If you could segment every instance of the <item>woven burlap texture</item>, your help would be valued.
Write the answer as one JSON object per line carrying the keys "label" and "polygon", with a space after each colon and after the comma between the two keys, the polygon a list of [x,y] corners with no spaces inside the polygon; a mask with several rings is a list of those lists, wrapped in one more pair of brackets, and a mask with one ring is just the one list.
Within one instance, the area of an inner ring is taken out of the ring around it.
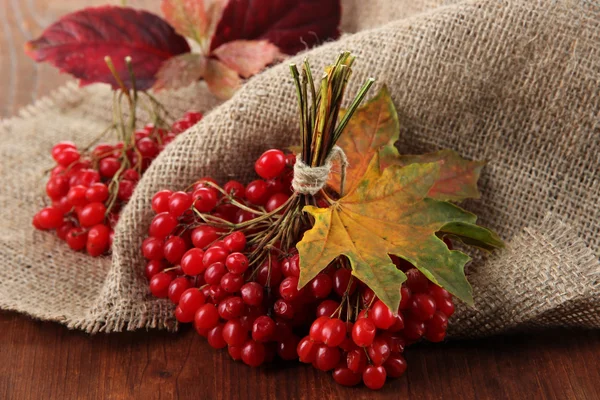
{"label": "woven burlap texture", "polygon": [[[480,223],[497,231],[507,242],[508,248],[489,256],[477,254],[467,270],[475,291],[475,308],[457,307],[453,336],[479,336],[512,330],[552,326],[600,327],[600,287],[598,281],[600,246],[600,127],[600,5],[554,1],[479,1],[446,3],[387,0],[368,1],[344,0],[343,28],[347,32],[340,40],[323,45],[291,60],[298,63],[306,56],[317,71],[332,61],[341,50],[350,50],[358,56],[350,89],[352,94],[369,75],[388,85],[400,115],[402,130],[398,146],[402,153],[419,153],[452,147],[466,157],[490,160],[481,178],[482,199],[466,202],[463,206],[481,216]],[[278,65],[251,79],[232,99],[212,110],[203,121],[178,138],[160,155],[145,174],[117,226],[112,257],[96,259],[72,251],[52,234],[33,230],[31,217],[43,203],[43,171],[52,165],[48,152],[56,141],[71,139],[83,145],[105,128],[109,120],[110,92],[104,87],[75,88],[74,84],[22,111],[19,117],[3,122],[0,170],[4,182],[0,197],[3,217],[0,221],[0,306],[91,332],[144,328],[174,328],[171,304],[150,297],[139,248],[151,219],[150,198],[158,189],[182,189],[201,176],[210,175],[221,180],[250,178],[254,159],[267,148],[287,146],[298,142],[296,97],[287,65]],[[206,112],[217,104],[200,84],[182,91],[162,94],[162,99],[175,116],[192,107]]]}

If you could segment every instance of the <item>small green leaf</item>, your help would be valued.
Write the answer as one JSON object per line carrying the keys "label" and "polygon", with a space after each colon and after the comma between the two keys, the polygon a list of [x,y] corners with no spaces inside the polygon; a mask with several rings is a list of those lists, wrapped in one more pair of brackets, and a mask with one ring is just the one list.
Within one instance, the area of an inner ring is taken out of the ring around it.
{"label": "small green leaf", "polygon": [[485,228],[470,223],[462,222],[453,222],[443,226],[439,232],[442,236],[446,235],[450,235],[458,239],[465,244],[483,249],[487,251],[491,251],[498,248],[503,248],[504,244],[497,234]]}

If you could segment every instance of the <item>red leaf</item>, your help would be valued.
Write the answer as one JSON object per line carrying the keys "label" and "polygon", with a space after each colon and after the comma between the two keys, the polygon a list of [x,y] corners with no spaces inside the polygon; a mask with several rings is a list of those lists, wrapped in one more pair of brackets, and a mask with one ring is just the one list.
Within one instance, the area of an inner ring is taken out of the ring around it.
{"label": "red leaf", "polygon": [[230,0],[219,23],[211,44],[211,51],[216,49],[224,43],[241,39],[248,40],[256,40],[265,39],[276,45],[283,53],[294,54],[307,48],[339,36],[338,26],[340,22],[341,12],[340,0]]}
{"label": "red leaf", "polygon": [[162,66],[156,75],[157,79],[153,87],[154,90],[169,89],[177,89],[185,87],[197,81],[206,75],[207,65],[208,59],[202,55],[197,53],[186,53],[174,57],[164,62]]}
{"label": "red leaf", "polygon": [[241,40],[225,43],[215,50],[213,53],[222,62],[230,68],[236,71],[244,78],[248,78],[257,73],[269,65],[284,58],[275,45],[265,40],[255,41]]}
{"label": "red leaf", "polygon": [[228,0],[162,0],[161,9],[167,21],[175,28],[178,33],[191,38],[198,42],[204,53],[208,53],[210,42]]}
{"label": "red leaf", "polygon": [[80,79],[82,85],[99,82],[110,83],[114,88],[118,87],[104,60],[104,56],[110,56],[121,79],[129,86],[130,80],[124,60],[126,56],[131,56],[138,89],[147,89],[155,82],[155,75],[164,61],[176,55],[189,52],[190,48],[184,38],[176,33],[172,27],[159,17],[148,12],[129,8],[110,6],[104,6],[95,8],[87,8],[65,16],[45,30],[40,38],[26,44],[26,53],[37,62],[46,61]]}

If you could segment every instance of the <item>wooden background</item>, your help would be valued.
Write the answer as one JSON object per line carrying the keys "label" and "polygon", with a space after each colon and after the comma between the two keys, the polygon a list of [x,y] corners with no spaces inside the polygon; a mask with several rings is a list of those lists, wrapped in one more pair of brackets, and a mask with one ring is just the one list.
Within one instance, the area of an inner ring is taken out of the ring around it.
{"label": "wooden background", "polygon": [[[389,383],[378,393],[362,388],[347,389],[336,385],[329,375],[303,365],[278,366],[261,369],[250,369],[229,359],[225,352],[213,350],[191,329],[173,335],[163,332],[140,332],[92,336],[52,323],[34,321],[16,313],[0,312],[0,399],[162,399],[181,398],[210,399],[320,399],[343,398],[368,399],[391,398],[416,399],[600,399],[600,332],[555,330],[433,345],[420,345],[407,350],[408,372],[404,377]],[[0,117],[11,117],[21,108],[69,80],[48,65],[36,65],[23,54],[24,42],[40,34],[43,28],[63,14],[88,5],[104,3],[100,0],[0,0]],[[130,1],[130,5],[145,3],[155,10],[159,1]]]}

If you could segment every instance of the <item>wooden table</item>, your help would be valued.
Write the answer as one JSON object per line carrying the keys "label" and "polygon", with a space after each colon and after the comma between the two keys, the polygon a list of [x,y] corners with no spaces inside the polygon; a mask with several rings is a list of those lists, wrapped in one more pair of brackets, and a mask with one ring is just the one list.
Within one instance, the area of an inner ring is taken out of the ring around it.
{"label": "wooden table", "polygon": [[[223,351],[215,352],[191,329],[173,335],[165,332],[140,332],[90,336],[81,332],[69,330],[58,324],[34,321],[25,316],[0,311],[0,399],[159,399],[183,398],[206,399],[326,399],[342,397],[360,399],[396,398],[413,399],[600,399],[600,332],[557,330],[435,345],[420,345],[407,350],[408,372],[404,377],[388,384],[376,394],[364,388],[347,389],[336,385],[328,375],[303,365],[279,365],[262,369],[251,369],[232,361]],[[22,53],[24,42],[38,35],[44,27],[63,14],[86,5],[101,4],[102,0],[0,0],[0,117],[11,117],[18,109],[63,84],[68,78],[47,65],[36,65]],[[142,0],[129,2],[137,6]]]}

